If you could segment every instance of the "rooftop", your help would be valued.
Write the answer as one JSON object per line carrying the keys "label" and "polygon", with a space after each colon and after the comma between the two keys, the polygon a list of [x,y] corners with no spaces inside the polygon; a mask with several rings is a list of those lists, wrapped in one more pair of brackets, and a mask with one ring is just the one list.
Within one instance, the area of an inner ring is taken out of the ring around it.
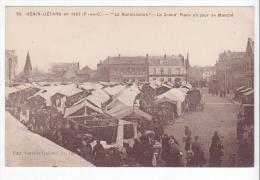
{"label": "rooftop", "polygon": [[108,57],[100,63],[105,64],[135,64],[144,65],[148,63],[154,65],[160,65],[164,64],[171,65],[183,65],[184,63],[184,56],[181,55],[177,56],[173,55],[167,56],[166,55],[162,56],[148,56],[150,55],[142,56],[124,56],[118,55],[120,56],[116,56]]}

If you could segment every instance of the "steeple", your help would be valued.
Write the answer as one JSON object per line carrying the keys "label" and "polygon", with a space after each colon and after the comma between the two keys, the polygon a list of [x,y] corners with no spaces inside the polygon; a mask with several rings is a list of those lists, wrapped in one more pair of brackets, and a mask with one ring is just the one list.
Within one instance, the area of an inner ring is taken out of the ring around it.
{"label": "steeple", "polygon": [[26,62],[24,68],[24,72],[25,78],[30,78],[32,71],[31,59],[30,58],[29,49],[26,57]]}

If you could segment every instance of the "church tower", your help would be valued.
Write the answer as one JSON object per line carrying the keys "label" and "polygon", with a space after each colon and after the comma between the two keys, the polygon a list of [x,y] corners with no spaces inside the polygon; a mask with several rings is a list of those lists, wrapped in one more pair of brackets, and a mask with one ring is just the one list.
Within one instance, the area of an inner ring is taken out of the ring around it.
{"label": "church tower", "polygon": [[28,82],[31,77],[32,73],[32,68],[31,61],[29,53],[29,50],[26,57],[26,63],[24,67],[24,77]]}

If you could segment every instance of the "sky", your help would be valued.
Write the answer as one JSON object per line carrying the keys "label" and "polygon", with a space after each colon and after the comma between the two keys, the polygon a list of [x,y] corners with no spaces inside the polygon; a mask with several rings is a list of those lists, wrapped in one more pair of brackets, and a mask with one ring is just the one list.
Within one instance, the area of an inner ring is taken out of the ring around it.
{"label": "sky", "polygon": [[[251,7],[7,7],[6,12],[5,37],[6,49],[15,49],[18,57],[18,71],[22,70],[24,66],[27,52],[30,52],[31,59],[33,68],[37,67],[38,69],[46,71],[50,68],[51,63],[64,62],[79,62],[81,68],[87,65],[95,70],[99,61],[104,59],[108,56],[120,56],[157,55],[177,55],[181,54],[185,56],[189,53],[190,65],[207,66],[213,66],[218,58],[218,54],[225,50],[238,51],[245,51],[248,37],[254,38],[254,9]],[[27,16],[27,12],[57,12],[62,14],[62,16]],[[148,13],[152,14],[147,17],[133,16],[116,16],[110,13]],[[232,14],[232,17],[212,17],[211,14]],[[86,14],[100,12],[104,16],[89,16]],[[156,16],[163,13],[176,14],[176,16]],[[73,16],[73,12],[81,13],[81,16]],[[190,18],[179,14],[191,14]],[[198,14],[200,17],[193,17],[193,14]],[[68,16],[63,16],[63,13],[68,13]]]}

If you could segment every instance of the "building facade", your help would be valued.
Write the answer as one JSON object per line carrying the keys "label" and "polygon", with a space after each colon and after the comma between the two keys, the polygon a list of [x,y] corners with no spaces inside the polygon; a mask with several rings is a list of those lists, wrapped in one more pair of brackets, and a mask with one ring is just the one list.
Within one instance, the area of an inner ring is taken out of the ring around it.
{"label": "building facade", "polygon": [[148,82],[157,81],[164,82],[168,81],[173,83],[185,80],[186,70],[184,57],[180,55],[178,56],[149,56],[148,54],[145,56],[123,56],[109,57],[102,61],[97,65],[97,75],[100,81],[106,81],[118,82],[127,81],[132,81],[136,80],[144,82]]}
{"label": "building facade", "polygon": [[246,72],[247,86],[253,88],[254,86],[254,41],[250,38],[248,38],[247,46],[246,51]]}
{"label": "building facade", "polygon": [[234,89],[243,86],[245,86],[253,88],[254,86],[254,41],[250,38],[248,38],[246,47],[245,52],[239,52],[225,51],[219,55],[219,59],[216,63],[216,77],[221,88],[225,88]]}
{"label": "building facade", "polygon": [[100,61],[100,62],[97,66],[97,71],[98,79],[102,81],[113,82],[133,81],[135,80],[144,81],[148,81],[148,57],[142,56],[123,56],[120,55],[112,57],[107,57],[104,61]]}
{"label": "building facade", "polygon": [[79,62],[75,63],[53,63],[51,66],[50,73],[53,78],[66,79],[72,79],[76,78],[78,74],[80,69]]}
{"label": "building facade", "polygon": [[246,78],[245,80],[246,68],[246,53],[244,52],[237,52],[225,51],[219,55],[219,58],[216,64],[216,76],[219,84],[218,84],[220,89],[224,90],[225,89],[233,89],[237,88],[241,86],[247,85]]}
{"label": "building facade", "polygon": [[173,56],[175,55],[169,56],[165,55],[163,56],[152,56],[148,58],[149,74],[149,82],[155,81],[166,82],[177,83],[181,81],[185,81],[186,70],[184,56],[178,55],[180,56]]}
{"label": "building facade", "polygon": [[208,67],[203,67],[202,70],[202,79],[206,81],[207,83],[209,81],[212,76],[216,74],[216,71],[214,66],[206,66]]}
{"label": "building facade", "polygon": [[15,54],[15,50],[5,50],[5,81],[6,85],[7,85],[14,80],[15,76],[16,76],[17,62],[17,55]]}

